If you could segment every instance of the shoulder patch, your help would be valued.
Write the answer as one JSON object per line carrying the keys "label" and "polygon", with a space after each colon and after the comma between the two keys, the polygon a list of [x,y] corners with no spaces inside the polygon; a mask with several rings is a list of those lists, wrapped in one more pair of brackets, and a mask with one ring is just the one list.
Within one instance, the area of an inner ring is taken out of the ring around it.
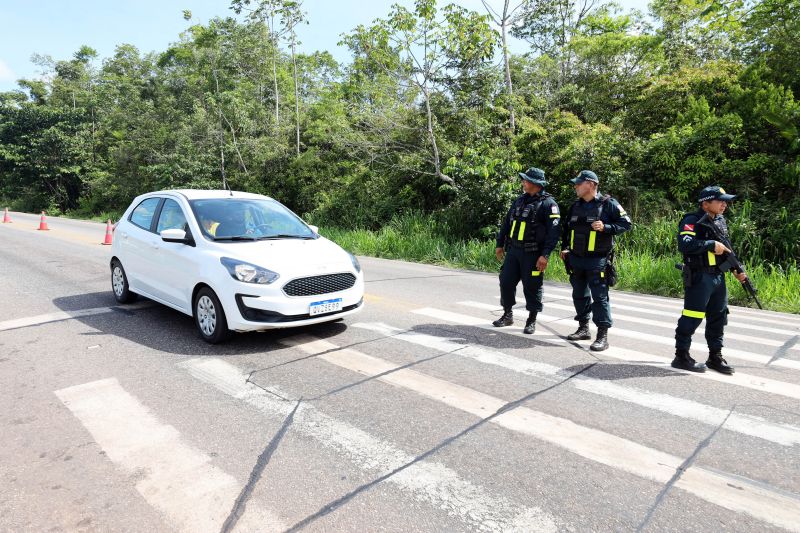
{"label": "shoulder patch", "polygon": [[559,213],[559,209],[557,205],[553,205],[551,208],[551,213],[553,214],[557,214]]}
{"label": "shoulder patch", "polygon": [[683,230],[686,231],[693,231],[695,230],[695,226],[694,224],[690,224],[686,223],[688,224],[684,224]]}

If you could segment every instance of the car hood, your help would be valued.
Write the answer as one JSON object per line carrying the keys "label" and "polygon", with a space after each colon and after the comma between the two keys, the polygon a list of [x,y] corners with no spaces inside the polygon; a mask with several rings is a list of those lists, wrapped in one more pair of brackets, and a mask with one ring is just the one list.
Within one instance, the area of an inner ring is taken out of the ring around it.
{"label": "car hood", "polygon": [[281,274],[291,273],[293,277],[299,275],[328,273],[333,272],[352,271],[353,267],[349,254],[336,244],[324,238],[324,236],[314,240],[292,239],[284,239],[247,242],[215,242],[215,247],[219,255],[255,264]]}

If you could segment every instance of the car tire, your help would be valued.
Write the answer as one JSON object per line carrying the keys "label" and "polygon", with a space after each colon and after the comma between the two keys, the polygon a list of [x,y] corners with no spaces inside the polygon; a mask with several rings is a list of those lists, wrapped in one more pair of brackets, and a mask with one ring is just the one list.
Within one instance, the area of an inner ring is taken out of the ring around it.
{"label": "car tire", "polygon": [[203,340],[211,344],[215,344],[225,341],[230,335],[223,307],[214,291],[207,287],[203,287],[198,292],[194,300],[193,307],[193,313],[194,319],[198,332]]}
{"label": "car tire", "polygon": [[135,301],[138,295],[130,290],[126,274],[124,269],[119,261],[115,259],[111,263],[111,278],[112,292],[117,302],[121,304],[126,304]]}

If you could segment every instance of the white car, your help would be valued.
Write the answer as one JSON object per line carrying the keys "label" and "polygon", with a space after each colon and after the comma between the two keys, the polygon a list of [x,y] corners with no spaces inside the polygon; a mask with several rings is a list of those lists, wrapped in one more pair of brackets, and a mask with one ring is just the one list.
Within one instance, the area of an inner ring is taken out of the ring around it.
{"label": "white car", "polygon": [[222,342],[231,331],[248,331],[300,326],[335,320],[360,311],[363,305],[364,283],[360,265],[355,257],[324,237],[278,201],[262,195],[234,191],[170,190],[145,194],[135,198],[115,228],[110,266],[113,293],[118,302],[127,303],[142,295],[193,317],[202,338],[210,343]]}

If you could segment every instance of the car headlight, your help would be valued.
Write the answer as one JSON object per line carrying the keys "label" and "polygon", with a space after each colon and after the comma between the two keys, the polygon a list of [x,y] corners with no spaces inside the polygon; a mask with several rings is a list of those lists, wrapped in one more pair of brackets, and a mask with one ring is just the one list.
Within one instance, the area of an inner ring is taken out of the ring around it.
{"label": "car headlight", "polygon": [[361,272],[361,268],[360,264],[358,260],[354,254],[347,252],[350,257],[353,266],[356,271],[357,272]]}
{"label": "car headlight", "polygon": [[221,264],[226,267],[231,276],[236,280],[248,283],[265,284],[271,284],[279,278],[279,274],[265,268],[246,262],[223,256],[220,260]]}

